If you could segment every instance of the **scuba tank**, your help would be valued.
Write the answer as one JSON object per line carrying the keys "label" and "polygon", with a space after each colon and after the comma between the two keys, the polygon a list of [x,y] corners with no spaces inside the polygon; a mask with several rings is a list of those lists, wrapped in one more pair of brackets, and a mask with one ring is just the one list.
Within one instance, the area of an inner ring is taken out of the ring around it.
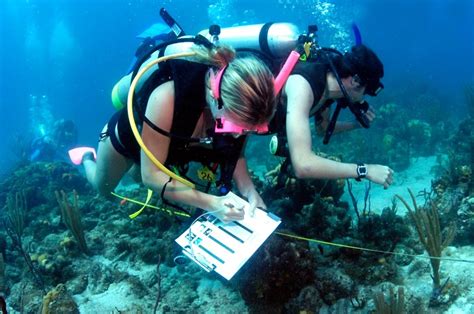
{"label": "scuba tank", "polygon": [[[277,62],[281,61],[297,46],[300,33],[296,25],[289,23],[267,23],[265,24],[259,24],[221,28],[218,38],[219,44],[229,45],[237,50],[253,51],[257,53],[265,56],[270,60]],[[194,36],[183,35],[184,33],[181,29],[176,39],[182,42],[176,42],[172,41],[159,43],[154,51],[150,51],[149,58],[135,66],[140,67],[145,65],[151,60],[155,59],[160,56],[165,56],[177,53],[188,51],[195,45],[194,40]],[[112,102],[115,109],[120,110],[126,106],[127,98],[133,73],[129,73],[116,83],[112,90]],[[200,35],[206,38],[211,42],[216,41],[216,37],[211,28],[200,31],[198,36]],[[137,85],[137,91],[139,91],[142,84],[155,72],[150,69],[140,80]],[[168,13],[164,21],[172,27],[169,23],[175,23],[172,25],[177,25]],[[154,71],[158,70],[157,66]]]}
{"label": "scuba tank", "polygon": [[[253,50],[261,52],[272,58],[281,59],[286,58],[291,51],[296,47],[300,33],[296,25],[289,23],[267,23],[265,24],[259,24],[222,28],[219,37],[219,43],[231,46],[235,49],[244,48],[249,50]],[[212,41],[212,36],[207,29],[198,33]]]}
{"label": "scuba tank", "polygon": [[[265,24],[260,24],[220,28],[220,32],[218,36],[218,43],[230,46],[237,50],[243,49],[246,51],[255,51],[267,55],[269,58],[282,60],[295,48],[298,43],[299,31],[295,24],[287,23],[267,23]],[[163,56],[169,55],[182,52],[189,51],[194,44],[192,41],[174,44],[166,45]],[[216,35],[212,34],[213,26],[208,29],[201,30],[198,34],[207,38],[210,42],[214,42]],[[193,36],[183,36],[182,38],[193,38]]]}

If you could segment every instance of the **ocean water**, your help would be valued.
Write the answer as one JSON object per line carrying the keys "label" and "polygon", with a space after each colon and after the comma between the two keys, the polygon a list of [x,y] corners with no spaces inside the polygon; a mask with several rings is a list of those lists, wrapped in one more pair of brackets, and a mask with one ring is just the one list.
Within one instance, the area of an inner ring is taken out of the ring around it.
{"label": "ocean water", "polygon": [[[384,63],[386,76],[384,82],[388,93],[413,85],[415,81],[440,94],[448,112],[463,113],[463,101],[462,86],[473,79],[474,67],[473,29],[470,24],[474,13],[473,2],[468,0],[429,0],[409,1],[343,0],[339,1],[305,0],[245,1],[234,0],[220,1],[124,1],[101,0],[97,1],[81,0],[3,0],[0,4],[0,55],[1,135],[6,144],[12,135],[36,131],[29,113],[31,106],[31,95],[48,97],[52,115],[56,118],[72,119],[78,126],[80,143],[94,144],[98,130],[102,127],[112,111],[110,104],[110,91],[115,83],[127,70],[139,41],[135,37],[153,23],[161,21],[158,12],[160,7],[166,7],[188,33],[195,33],[214,23],[224,26],[280,21],[296,23],[303,31],[310,24],[318,24],[322,44],[345,48],[353,41],[349,25],[355,21],[362,32],[363,40],[379,54]],[[14,158],[8,145],[2,145],[0,169],[5,170]]]}
{"label": "ocean water", "polygon": [[[238,0],[96,0],[0,0],[0,136],[3,140],[0,150],[0,179],[6,179],[24,153],[29,158],[35,151],[28,147],[31,140],[42,136],[59,119],[71,120],[77,128],[77,144],[96,146],[98,134],[113,112],[110,96],[113,85],[126,73],[140,40],[135,37],[155,22],[160,22],[159,9],[165,7],[188,34],[194,34],[214,23],[224,27],[270,22],[292,22],[304,31],[310,23],[318,25],[321,45],[346,50],[354,41],[350,25],[355,22],[361,30],[363,41],[377,53],[385,66],[384,91],[380,97],[370,100],[376,111],[388,103],[395,103],[400,110],[415,115],[409,119],[427,120],[434,129],[434,120],[450,124],[452,133],[469,111],[465,96],[464,87],[474,83],[474,1],[468,0],[265,0],[258,1]],[[245,303],[226,285],[202,272],[198,287],[205,298],[191,310],[213,312],[202,304],[215,302],[216,290],[223,289],[220,296],[228,302],[215,309],[230,309],[235,313],[245,308]],[[261,174],[267,172],[277,161],[262,157],[258,140],[247,153],[254,171]],[[409,182],[421,190],[424,186],[428,189],[434,174],[419,173],[404,165],[404,176],[417,179]],[[430,165],[435,166],[435,154],[444,155],[449,152],[426,149],[417,156],[407,156],[407,163],[416,164],[412,159],[429,157]],[[390,195],[377,189],[373,204],[380,205],[378,213],[382,212],[383,204],[390,206]],[[384,150],[380,137],[364,136],[364,144]],[[330,154],[343,155],[346,142],[341,140],[329,149]],[[472,259],[471,252],[451,250],[456,258]],[[92,293],[85,298],[83,294],[76,297],[78,303],[89,304]],[[448,134],[432,132],[432,137],[439,136],[439,141],[445,141]],[[175,269],[167,277],[180,281]],[[463,296],[468,304],[474,299],[471,293]],[[397,183],[399,192],[405,188],[404,181]],[[82,312],[93,312],[92,307],[83,306]],[[364,189],[360,186],[356,190],[363,198]],[[347,191],[343,199],[350,202]],[[453,307],[448,311],[455,313],[458,308]],[[461,275],[457,274],[453,276],[462,281]],[[423,276],[429,281],[429,275],[425,272]],[[66,160],[64,153],[58,160]],[[473,271],[470,267],[462,271]],[[120,265],[123,270],[128,265]]]}

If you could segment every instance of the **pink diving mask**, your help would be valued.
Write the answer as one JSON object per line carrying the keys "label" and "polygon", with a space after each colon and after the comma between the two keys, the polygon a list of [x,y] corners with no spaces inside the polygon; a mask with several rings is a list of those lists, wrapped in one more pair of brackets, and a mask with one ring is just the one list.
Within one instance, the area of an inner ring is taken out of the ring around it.
{"label": "pink diving mask", "polygon": [[[216,119],[215,133],[230,133],[239,134],[256,133],[260,134],[268,132],[268,124],[265,123],[260,125],[254,126],[251,128],[240,125],[232,122],[224,117],[221,117]],[[228,66],[226,65],[216,73],[218,74],[216,76],[212,70],[210,76],[210,82],[212,94],[213,98],[216,99],[218,108],[219,110],[223,109],[223,104],[222,99],[220,96],[220,88],[223,75]]]}
{"label": "pink diving mask", "polygon": [[268,124],[265,123],[260,125],[255,126],[251,128],[246,127],[234,123],[229,120],[227,120],[223,117],[216,119],[215,133],[224,133],[245,134],[252,133],[263,134],[268,132]]}
{"label": "pink diving mask", "polygon": [[[239,125],[228,120],[223,117],[216,119],[215,133],[232,133],[242,134],[253,133],[262,134],[268,132],[268,124],[264,123],[250,128]],[[274,81],[275,89],[275,96],[279,93],[301,55],[295,51],[292,51],[283,66],[280,72]],[[217,102],[219,111],[223,108],[223,102],[220,93],[222,78],[228,66],[226,65],[215,74],[211,70],[210,77],[210,82],[212,94],[214,98]]]}

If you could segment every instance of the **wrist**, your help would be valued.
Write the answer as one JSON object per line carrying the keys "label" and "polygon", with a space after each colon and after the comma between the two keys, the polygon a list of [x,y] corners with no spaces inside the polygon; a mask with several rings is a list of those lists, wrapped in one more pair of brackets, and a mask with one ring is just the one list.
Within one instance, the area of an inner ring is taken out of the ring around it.
{"label": "wrist", "polygon": [[220,208],[220,201],[221,197],[219,196],[213,195],[209,195],[208,205],[205,209],[209,212],[214,212]]}

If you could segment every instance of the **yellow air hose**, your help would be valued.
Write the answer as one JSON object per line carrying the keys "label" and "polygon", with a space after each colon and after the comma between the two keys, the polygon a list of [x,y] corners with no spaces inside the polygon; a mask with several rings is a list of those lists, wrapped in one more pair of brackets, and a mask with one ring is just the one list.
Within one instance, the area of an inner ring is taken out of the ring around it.
{"label": "yellow air hose", "polygon": [[167,60],[192,56],[196,54],[195,52],[183,52],[165,56],[164,56],[152,61],[139,71],[131,83],[130,88],[128,93],[127,104],[127,111],[130,125],[135,138],[142,149],[147,156],[155,165],[158,168],[163,172],[172,178],[191,188],[195,188],[195,185],[191,182],[179,176],[164,166],[152,153],[146,146],[143,141],[137,127],[134,116],[133,111],[133,102],[134,92],[137,84],[139,80],[144,74],[147,71],[153,66],[161,62],[167,61]]}

